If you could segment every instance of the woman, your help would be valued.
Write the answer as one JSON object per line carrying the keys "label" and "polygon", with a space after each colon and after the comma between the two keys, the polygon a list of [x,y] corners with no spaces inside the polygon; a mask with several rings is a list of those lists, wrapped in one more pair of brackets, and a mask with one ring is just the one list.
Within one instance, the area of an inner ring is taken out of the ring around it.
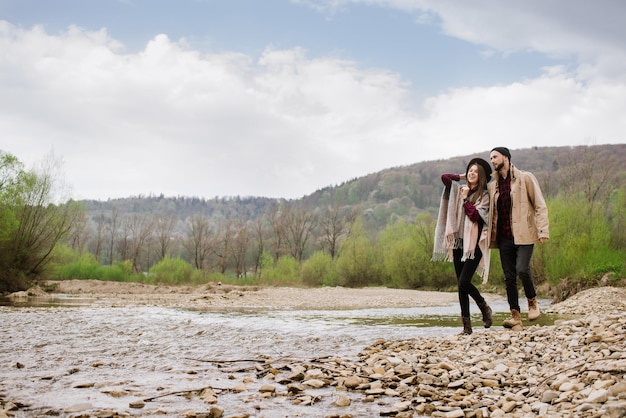
{"label": "woman", "polygon": [[[472,334],[469,299],[470,295],[479,307],[482,313],[484,327],[489,328],[492,324],[492,311],[478,290],[471,282],[474,273],[477,272],[483,279],[483,283],[487,282],[489,263],[488,228],[489,222],[489,194],[486,187],[492,172],[490,164],[480,158],[474,158],[468,163],[465,174],[443,174],[440,179],[445,184],[435,234],[435,245],[432,260],[453,261],[456,274],[463,329],[459,336]],[[459,180],[465,180],[466,184],[459,185]]]}

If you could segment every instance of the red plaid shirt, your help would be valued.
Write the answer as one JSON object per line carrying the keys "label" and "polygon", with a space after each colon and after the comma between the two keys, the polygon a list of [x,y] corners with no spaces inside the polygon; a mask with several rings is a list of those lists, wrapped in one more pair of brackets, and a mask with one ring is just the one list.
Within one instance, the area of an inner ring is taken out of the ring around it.
{"label": "red plaid shirt", "polygon": [[513,235],[511,225],[511,208],[512,204],[511,199],[511,175],[510,174],[505,178],[500,177],[498,183],[499,196],[497,202],[497,211],[498,215],[497,220],[497,234],[498,238],[513,239]]}

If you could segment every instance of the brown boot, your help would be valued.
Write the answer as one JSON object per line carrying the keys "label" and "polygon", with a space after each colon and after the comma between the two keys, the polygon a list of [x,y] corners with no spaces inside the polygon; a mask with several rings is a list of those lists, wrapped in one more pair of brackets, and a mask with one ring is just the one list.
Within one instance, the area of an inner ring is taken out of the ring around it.
{"label": "brown boot", "polygon": [[478,303],[477,304],[480,310],[481,310],[483,323],[485,328],[490,328],[492,324],[492,311],[491,309],[484,299],[483,298],[482,302]]}
{"label": "brown boot", "polygon": [[538,305],[537,298],[535,297],[531,299],[528,299],[528,319],[531,321],[535,320],[539,318],[541,314]]}
{"label": "brown boot", "polygon": [[503,321],[503,326],[506,328],[510,328],[515,331],[521,331],[523,328],[520,312],[519,311],[515,309],[511,309],[511,314],[512,318]]}
{"label": "brown boot", "polygon": [[463,329],[458,335],[468,335],[472,334],[473,331],[471,325],[471,318],[469,317],[462,317]]}

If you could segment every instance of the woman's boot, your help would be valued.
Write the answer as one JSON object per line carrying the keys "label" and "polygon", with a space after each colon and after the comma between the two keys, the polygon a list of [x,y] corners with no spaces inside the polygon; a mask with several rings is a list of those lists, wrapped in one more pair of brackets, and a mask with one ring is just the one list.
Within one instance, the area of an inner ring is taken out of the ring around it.
{"label": "woman's boot", "polygon": [[492,311],[491,309],[484,299],[482,301],[477,303],[478,306],[482,314],[482,318],[483,322],[485,328],[490,328],[492,324]]}
{"label": "woman's boot", "polygon": [[472,334],[471,319],[470,317],[462,317],[463,329],[459,335],[468,335]]}

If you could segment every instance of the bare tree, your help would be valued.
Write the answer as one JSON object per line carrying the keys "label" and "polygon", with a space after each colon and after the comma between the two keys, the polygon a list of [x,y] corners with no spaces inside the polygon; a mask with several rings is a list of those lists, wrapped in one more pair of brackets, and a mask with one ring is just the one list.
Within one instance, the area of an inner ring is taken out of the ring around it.
{"label": "bare tree", "polygon": [[99,263],[101,255],[104,236],[105,226],[106,228],[105,218],[102,212],[98,217],[96,223],[96,234],[94,238],[95,244],[94,242],[94,247],[93,252],[96,259]]}
{"label": "bare tree", "polygon": [[158,261],[160,261],[168,255],[172,241],[173,235],[177,222],[176,216],[172,214],[161,214],[155,217],[155,237],[157,245]]}
{"label": "bare tree", "polygon": [[327,207],[322,215],[319,223],[321,230],[320,242],[322,249],[328,252],[334,260],[338,255],[340,239],[347,235],[349,226],[356,218],[356,210],[352,209],[348,209],[343,212],[339,206],[334,206],[332,207]]}
{"label": "bare tree", "polygon": [[308,212],[301,208],[297,207],[291,207],[286,214],[286,239],[290,254],[301,263],[308,242],[316,223],[315,218],[312,212]]}
{"label": "bare tree", "polygon": [[129,254],[133,270],[136,274],[142,271],[140,259],[141,261],[141,256],[148,252],[146,251],[146,245],[153,231],[154,225],[154,220],[146,214],[135,214],[127,221],[128,231],[130,232],[129,247]]}
{"label": "bare tree", "polygon": [[224,274],[227,270],[228,264],[232,254],[232,249],[234,232],[233,227],[233,221],[228,218],[221,226],[217,232],[213,247],[211,247],[213,255],[217,258],[217,263],[220,273]]}
{"label": "bare tree", "polygon": [[198,215],[193,215],[188,222],[188,234],[183,243],[183,246],[189,255],[194,267],[200,270],[204,270],[206,260],[210,250],[210,229],[208,220],[204,216]]}
{"label": "bare tree", "polygon": [[86,247],[90,235],[89,230],[89,219],[86,214],[77,217],[75,221],[72,225],[68,233],[68,238],[67,240],[71,248],[81,254],[83,253]]}
{"label": "bare tree", "polygon": [[265,222],[265,217],[260,217],[252,224],[252,234],[254,242],[253,255],[252,253],[254,268],[255,275],[258,275],[259,270],[261,266],[261,261],[263,253],[265,250],[265,230],[264,226]]}
{"label": "bare tree", "polygon": [[129,260],[130,256],[130,251],[131,243],[130,245],[131,235],[129,222],[122,220],[120,229],[117,234],[117,238],[115,242],[115,246],[118,254],[122,262]]}
{"label": "bare tree", "polygon": [[[113,265],[114,260],[115,256],[114,249],[116,245],[119,229],[119,213],[117,207],[113,207],[110,220],[107,226],[107,230],[109,234],[109,249],[108,253],[109,259],[109,265]],[[122,261],[126,258],[122,257]]]}
{"label": "bare tree", "polygon": [[612,154],[607,154],[601,155],[587,146],[583,146],[574,148],[563,156],[561,164],[560,162],[559,178],[564,192],[570,194],[575,194],[582,191],[585,198],[591,205],[592,209],[598,205],[604,205],[607,201],[611,193],[615,186],[621,162]]}
{"label": "bare tree", "polygon": [[268,215],[268,219],[271,231],[271,236],[272,252],[275,260],[279,259],[282,254],[288,253],[285,247],[288,231],[286,223],[286,215],[285,210],[277,205],[275,205],[270,211]]}
{"label": "bare tree", "polygon": [[246,275],[246,261],[249,248],[250,236],[250,231],[248,223],[245,220],[241,219],[236,222],[234,229],[235,231],[233,238],[232,252],[235,270],[238,278]]}

